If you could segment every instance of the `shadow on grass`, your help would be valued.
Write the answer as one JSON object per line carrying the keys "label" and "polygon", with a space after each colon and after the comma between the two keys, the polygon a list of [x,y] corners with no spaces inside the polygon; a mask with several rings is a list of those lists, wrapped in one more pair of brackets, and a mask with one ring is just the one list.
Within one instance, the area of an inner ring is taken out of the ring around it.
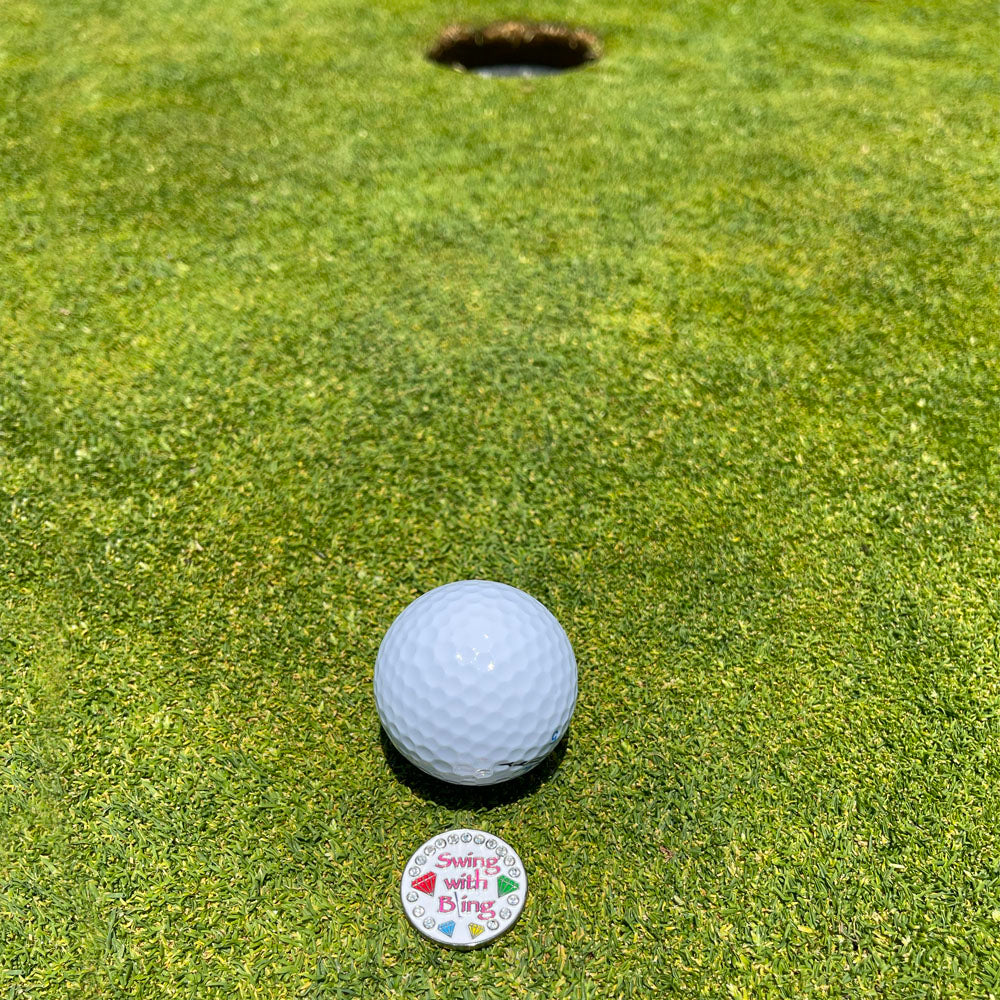
{"label": "shadow on grass", "polygon": [[555,748],[540,764],[525,774],[509,781],[487,786],[467,786],[448,783],[426,774],[404,758],[392,743],[384,728],[380,726],[380,740],[387,763],[395,778],[423,800],[451,809],[489,809],[514,802],[534,792],[551,778],[564,758],[570,742],[569,734],[564,735]]}

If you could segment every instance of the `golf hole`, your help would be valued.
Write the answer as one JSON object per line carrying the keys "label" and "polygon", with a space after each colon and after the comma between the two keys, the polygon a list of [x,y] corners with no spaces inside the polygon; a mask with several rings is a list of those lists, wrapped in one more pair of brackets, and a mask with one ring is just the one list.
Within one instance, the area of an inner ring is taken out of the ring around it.
{"label": "golf hole", "polygon": [[453,25],[444,30],[426,56],[435,63],[485,76],[498,77],[506,76],[525,77],[556,74],[584,66],[601,58],[601,49],[599,39],[590,32],[560,25],[510,21],[494,23],[480,27]]}

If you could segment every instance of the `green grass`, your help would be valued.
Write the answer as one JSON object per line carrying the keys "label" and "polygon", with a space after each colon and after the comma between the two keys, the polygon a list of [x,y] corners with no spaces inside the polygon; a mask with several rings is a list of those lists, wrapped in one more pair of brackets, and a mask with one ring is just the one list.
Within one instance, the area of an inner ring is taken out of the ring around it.
{"label": "green grass", "polygon": [[[657,11],[635,0],[509,8],[485,2],[7,2],[0,10],[0,997],[722,997],[988,997],[1000,994],[1000,351],[997,20],[991,3],[679,2]],[[581,696],[564,758],[514,794],[446,794],[393,770],[382,749],[370,685],[376,648],[391,619],[420,591],[465,576],[501,579],[539,596],[566,626],[580,661]],[[509,840],[526,860],[533,886],[522,922],[492,949],[461,955],[423,944],[396,905],[398,869],[424,836],[457,824],[487,828]],[[428,66],[421,52],[446,22],[515,14],[571,20],[601,35],[607,57],[592,70],[534,81],[484,80]]]}

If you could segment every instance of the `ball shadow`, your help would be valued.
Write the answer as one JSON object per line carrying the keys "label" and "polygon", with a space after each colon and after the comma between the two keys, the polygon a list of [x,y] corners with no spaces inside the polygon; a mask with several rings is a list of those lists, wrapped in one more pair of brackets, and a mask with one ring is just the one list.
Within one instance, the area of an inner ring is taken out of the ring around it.
{"label": "ball shadow", "polygon": [[423,800],[451,809],[489,809],[514,802],[533,793],[550,779],[559,767],[569,747],[570,737],[568,731],[548,756],[532,770],[512,780],[489,786],[467,786],[448,783],[427,774],[409,762],[394,746],[384,728],[380,726],[380,741],[387,763],[395,778]]}

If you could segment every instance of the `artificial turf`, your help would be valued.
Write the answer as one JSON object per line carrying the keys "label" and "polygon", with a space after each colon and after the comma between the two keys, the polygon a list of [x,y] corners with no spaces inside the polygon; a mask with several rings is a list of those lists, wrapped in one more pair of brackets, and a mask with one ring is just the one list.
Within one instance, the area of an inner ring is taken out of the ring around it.
{"label": "artificial turf", "polygon": [[[0,988],[2,997],[988,997],[1000,992],[1000,434],[996,6],[961,2],[574,2],[513,9],[484,2],[5,2],[0,14]],[[424,783],[383,747],[370,687],[383,630],[418,592],[467,576],[503,580],[537,595],[563,622],[580,660],[580,698],[568,744],[530,780],[479,795]],[[465,824],[497,832],[526,859],[532,887],[522,922],[490,949],[463,955],[422,943],[397,907],[399,866],[430,832]],[[535,81],[487,80],[434,67],[422,55],[445,24],[513,16],[563,20],[595,30],[606,52],[593,68]]]}

